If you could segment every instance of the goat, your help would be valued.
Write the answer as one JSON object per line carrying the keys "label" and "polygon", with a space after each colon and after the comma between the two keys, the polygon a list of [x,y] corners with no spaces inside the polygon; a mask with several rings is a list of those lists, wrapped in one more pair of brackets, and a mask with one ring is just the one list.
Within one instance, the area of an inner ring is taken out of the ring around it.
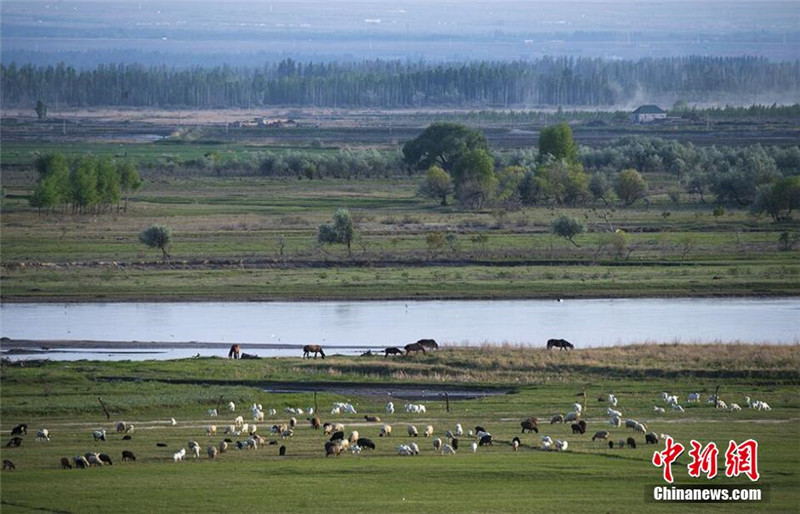
{"label": "goat", "polygon": [[50,441],[50,434],[48,429],[44,428],[41,428],[37,433],[36,437],[36,441]]}
{"label": "goat", "polygon": [[125,461],[136,461],[136,458],[133,452],[128,450],[123,450],[122,453],[122,460]]}

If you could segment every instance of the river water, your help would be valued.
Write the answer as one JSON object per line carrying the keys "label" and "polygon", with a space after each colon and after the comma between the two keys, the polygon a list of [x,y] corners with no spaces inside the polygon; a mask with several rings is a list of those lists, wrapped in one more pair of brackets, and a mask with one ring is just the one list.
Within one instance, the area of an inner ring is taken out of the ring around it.
{"label": "river water", "polygon": [[[310,343],[322,344],[331,353],[351,354],[370,349],[404,345],[422,338],[432,338],[445,345],[513,344],[542,347],[548,338],[565,338],[579,348],[644,343],[740,342],[789,344],[800,342],[800,298],[697,298],[689,299],[625,299],[470,301],[271,302],[3,304],[0,308],[0,336],[18,340],[132,341],[147,342],[146,352],[122,353],[124,345],[106,345],[113,348],[48,351],[46,358],[68,360],[84,358],[111,359],[173,358],[194,355],[222,355],[230,343],[240,343],[244,351],[263,356],[299,355],[298,346]],[[186,343],[180,349],[170,346],[180,342]],[[3,352],[10,348],[6,341]]]}

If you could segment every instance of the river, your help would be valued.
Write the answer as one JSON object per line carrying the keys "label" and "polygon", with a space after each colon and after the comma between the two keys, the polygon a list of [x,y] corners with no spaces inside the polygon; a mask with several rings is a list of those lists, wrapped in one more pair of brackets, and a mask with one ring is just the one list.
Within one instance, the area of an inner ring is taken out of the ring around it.
{"label": "river", "polygon": [[[59,350],[47,352],[46,357],[59,360],[173,358],[194,355],[220,355],[226,353],[226,345],[240,343],[244,351],[263,356],[299,355],[298,346],[310,343],[322,344],[331,353],[353,354],[365,350],[404,345],[422,338],[432,338],[445,345],[513,344],[542,347],[548,338],[565,338],[580,348],[645,343],[737,342],[787,344],[800,343],[800,298],[694,298],[690,299],[622,299],[462,301],[278,302],[132,303],[4,304],[0,307],[0,335],[15,340],[54,341],[97,341],[120,342],[95,348],[70,348],[64,342]],[[15,354],[15,358],[39,358],[43,355]],[[4,354],[14,346],[6,341],[1,345]],[[133,341],[141,343],[135,350],[125,343]]]}

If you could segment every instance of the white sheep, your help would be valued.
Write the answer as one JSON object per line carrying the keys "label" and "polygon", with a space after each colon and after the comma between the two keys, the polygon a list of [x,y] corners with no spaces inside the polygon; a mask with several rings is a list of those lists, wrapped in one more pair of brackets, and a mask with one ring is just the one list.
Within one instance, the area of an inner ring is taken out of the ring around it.
{"label": "white sheep", "polygon": [[235,412],[236,406],[235,408],[235,403],[232,401],[231,400],[228,404],[228,408],[230,410],[228,411]]}
{"label": "white sheep", "polygon": [[337,407],[333,407],[330,412],[331,415],[340,415],[341,413],[341,408]]}
{"label": "white sheep", "polygon": [[728,408],[727,404],[724,401],[720,400],[716,403],[716,408],[718,409],[727,410]]}
{"label": "white sheep", "polygon": [[634,429],[638,423],[636,420],[632,419],[626,419],[625,424],[626,428]]}
{"label": "white sheep", "polygon": [[622,413],[620,411],[609,408],[607,410],[607,415],[612,416],[622,417]]}
{"label": "white sheep", "polygon": [[216,408],[211,408],[213,409],[208,409],[207,413],[209,417],[218,417],[218,413]]}
{"label": "white sheep", "polygon": [[243,423],[239,429],[241,433],[249,433],[249,424],[247,423]]}
{"label": "white sheep", "polygon": [[673,406],[678,404],[679,402],[677,395],[672,395],[667,398],[667,401],[668,405]]}
{"label": "white sheep", "polygon": [[478,443],[474,442],[472,443],[471,443],[470,447],[473,453],[476,453],[478,448]]}
{"label": "white sheep", "polygon": [[548,451],[551,449],[551,445],[552,443],[543,439],[541,443],[541,445],[540,449],[543,451]]}
{"label": "white sheep", "polygon": [[418,455],[420,452],[418,445],[415,443],[411,443],[408,445],[414,453],[416,455]]}
{"label": "white sheep", "polygon": [[575,421],[577,421],[581,413],[574,411],[571,412],[568,412],[564,419],[564,423]]}
{"label": "white sheep", "polygon": [[395,411],[393,402],[388,402],[385,407],[386,413],[391,414],[393,414]]}
{"label": "white sheep", "polygon": [[314,412],[314,408],[312,407],[308,407],[306,410],[306,411],[309,416],[313,416]]}
{"label": "white sheep", "polygon": [[410,446],[403,444],[402,444],[397,447],[397,451],[399,455],[407,456],[414,455],[413,451],[410,447]]}
{"label": "white sheep", "polygon": [[439,451],[441,449],[443,442],[441,441],[443,440],[438,437],[437,437],[433,439],[433,446],[435,451]]}
{"label": "white sheep", "polygon": [[359,438],[359,432],[354,430],[350,434],[348,439],[351,444],[356,444]]}
{"label": "white sheep", "polygon": [[38,430],[35,441],[50,441],[50,434],[48,429],[44,428]]}
{"label": "white sheep", "polygon": [[427,425],[423,434],[425,438],[426,437],[430,437],[433,435],[434,431],[434,427],[431,425]]}
{"label": "white sheep", "polygon": [[672,409],[677,412],[681,413],[685,412],[683,407],[677,404],[673,404],[675,405],[672,405]]}
{"label": "white sheep", "polygon": [[459,422],[457,425],[456,423],[455,434],[458,438],[459,437],[463,436],[464,432],[461,424]]}
{"label": "white sheep", "polygon": [[666,392],[662,392],[661,397],[663,401],[667,402],[670,395]]}
{"label": "white sheep", "polygon": [[293,428],[297,425],[297,420],[295,417],[291,417],[289,421],[289,425],[292,429]]}
{"label": "white sheep", "polygon": [[248,431],[248,434],[253,435],[257,432],[258,428],[258,426],[254,424],[251,424]]}
{"label": "white sheep", "polygon": [[579,414],[582,412],[582,408],[581,404],[576,402],[576,403],[573,404],[573,411],[574,411]]}
{"label": "white sheep", "polygon": [[224,453],[226,452],[228,448],[228,443],[224,440],[219,443],[219,453]]}
{"label": "white sheep", "polygon": [[214,425],[207,425],[205,428],[205,435],[208,436],[216,435],[217,427]]}
{"label": "white sheep", "polygon": [[235,425],[229,425],[224,429],[224,434],[229,435],[227,434],[233,435],[237,435],[237,429]]}
{"label": "white sheep", "polygon": [[557,440],[559,439],[555,440],[555,449],[558,451],[564,451],[568,449],[568,441],[564,440]]}
{"label": "white sheep", "polygon": [[104,441],[106,440],[106,430],[102,429],[101,430],[97,430],[93,431],[93,437],[95,441],[101,440]]}
{"label": "white sheep", "polygon": [[335,432],[342,431],[342,433],[345,429],[345,425],[341,423],[336,423],[334,424],[333,425],[333,431]]}
{"label": "white sheep", "polygon": [[637,423],[634,427],[634,431],[637,432],[642,433],[646,433],[647,429],[647,428],[646,424],[642,423]]}
{"label": "white sheep", "polygon": [[442,447],[441,452],[444,455],[451,455],[456,453],[455,449],[452,446],[448,444],[444,444]]}
{"label": "white sheep", "polygon": [[729,409],[732,413],[733,412],[741,411],[743,409],[736,403],[731,403],[730,407],[729,405]]}
{"label": "white sheep", "polygon": [[243,416],[239,415],[234,420],[234,425],[238,426],[236,427],[241,427],[244,423],[244,421]]}
{"label": "white sheep", "polygon": [[551,437],[547,436],[543,436],[542,435],[541,440],[543,444],[547,444],[548,446],[553,444],[553,441]]}
{"label": "white sheep", "polygon": [[191,447],[191,450],[194,458],[199,458],[200,454],[200,449],[199,445]]}
{"label": "white sheep", "polygon": [[618,403],[618,401],[614,394],[609,394],[608,397],[608,401],[612,406],[616,407]]}
{"label": "white sheep", "polygon": [[613,416],[609,422],[612,426],[616,427],[620,427],[621,425],[621,418],[618,416]]}
{"label": "white sheep", "polygon": [[170,418],[170,422],[172,426],[176,426],[177,424],[177,422],[174,417],[172,418]]}
{"label": "white sheep", "polygon": [[213,445],[209,445],[207,448],[207,454],[210,459],[211,459],[215,458],[218,452],[216,447]]}
{"label": "white sheep", "polygon": [[665,409],[661,407],[655,406],[654,407],[654,412],[659,414],[663,414],[665,413]]}
{"label": "white sheep", "polygon": [[173,459],[176,463],[184,460],[186,454],[186,450],[184,448],[180,448],[182,449],[178,451],[173,454]]}
{"label": "white sheep", "polygon": [[412,425],[408,425],[407,428],[408,435],[412,437],[417,437],[418,435],[418,430],[416,426]]}
{"label": "white sheep", "polygon": [[392,429],[391,425],[384,424],[381,428],[379,433],[379,437],[388,436],[386,437],[391,436],[392,430]]}
{"label": "white sheep", "polygon": [[253,421],[264,421],[265,417],[264,412],[260,410],[252,411],[252,415]]}
{"label": "white sheep", "polygon": [[701,401],[700,400],[700,393],[696,392],[692,392],[694,393],[689,393],[687,396],[687,402],[692,403]]}

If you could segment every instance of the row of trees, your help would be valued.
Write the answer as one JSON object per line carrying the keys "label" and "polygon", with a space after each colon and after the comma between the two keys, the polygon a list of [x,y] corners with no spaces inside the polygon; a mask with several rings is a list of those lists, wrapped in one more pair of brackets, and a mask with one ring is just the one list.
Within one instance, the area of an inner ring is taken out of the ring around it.
{"label": "row of trees", "polygon": [[287,60],[257,68],[240,68],[228,66],[181,68],[132,64],[101,65],[93,69],[80,70],[69,66],[0,65],[3,104],[7,106],[34,105],[38,99],[50,104],[69,106],[122,106],[214,108],[245,108],[278,105],[341,107],[413,107],[447,105],[480,106],[563,105],[599,106],[629,103],[632,90],[642,92],[651,97],[680,97],[700,101],[763,95],[770,92],[796,98],[800,81],[800,61],[772,62],[764,58],[750,57],[727,58],[694,56],[620,61],[595,58],[545,57],[534,61],[449,63],[441,64],[400,61],[371,61],[344,63],[299,63]]}
{"label": "row of trees", "polygon": [[[35,161],[39,177],[30,200],[30,205],[40,210],[53,211],[61,210],[63,213],[69,209],[74,213],[99,213],[110,210],[116,205],[118,213],[123,208],[127,209],[127,196],[141,188],[142,180],[136,167],[129,161],[118,162],[108,158],[99,158],[89,155],[82,156],[71,160],[61,153],[52,153],[40,157]],[[125,202],[124,208],[121,203],[124,198]]]}

